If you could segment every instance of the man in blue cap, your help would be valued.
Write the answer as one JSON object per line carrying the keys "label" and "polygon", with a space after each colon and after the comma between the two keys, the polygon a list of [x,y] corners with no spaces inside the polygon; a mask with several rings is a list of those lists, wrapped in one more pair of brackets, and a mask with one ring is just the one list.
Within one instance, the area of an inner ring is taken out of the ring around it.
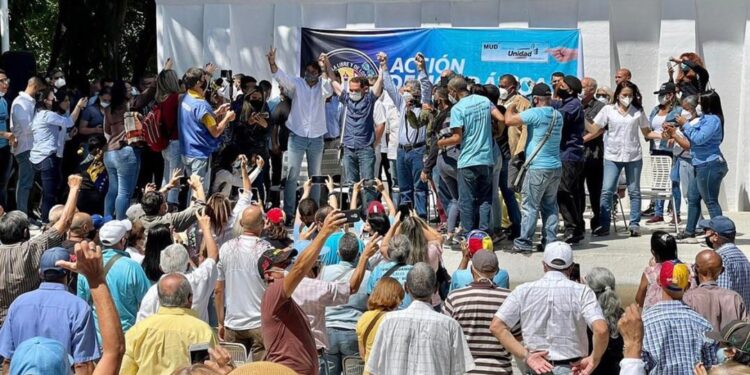
{"label": "man in blue cap", "polygon": [[64,347],[60,342],[49,338],[41,337],[33,337],[20,344],[16,350],[15,359],[11,365],[8,373],[14,375],[67,375],[71,373],[71,360]]}
{"label": "man in blue cap", "polygon": [[69,272],[55,264],[59,261],[70,262],[70,252],[62,247],[55,247],[45,251],[41,256],[39,274],[42,281],[39,289],[20,295],[10,306],[7,317],[0,331],[0,355],[7,361],[15,362],[23,341],[39,336],[50,339],[62,344],[64,352],[72,354],[72,363],[77,367],[87,368],[101,357],[97,340],[93,314],[87,303],[68,291],[67,287]]}
{"label": "man in blue cap", "polygon": [[744,253],[735,245],[736,227],[732,220],[724,216],[717,216],[709,220],[703,220],[698,223],[698,228],[704,230],[706,244],[717,252],[721,256],[724,267],[724,272],[722,272],[717,281],[719,287],[730,289],[741,295],[746,306],[750,303],[750,263]]}

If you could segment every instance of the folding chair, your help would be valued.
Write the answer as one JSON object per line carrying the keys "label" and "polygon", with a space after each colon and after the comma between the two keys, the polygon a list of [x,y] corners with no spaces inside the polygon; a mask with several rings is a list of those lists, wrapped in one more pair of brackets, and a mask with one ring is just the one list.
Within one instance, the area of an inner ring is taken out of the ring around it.
{"label": "folding chair", "polygon": [[246,349],[243,344],[235,343],[221,342],[220,346],[229,352],[233,362],[238,366],[243,364],[252,362],[252,357],[248,357]]}
{"label": "folding chair", "polygon": [[363,375],[365,368],[365,364],[363,360],[358,356],[348,356],[343,359],[343,363],[344,375]]}
{"label": "folding chair", "polygon": [[[672,157],[664,155],[654,155],[650,157],[651,175],[651,186],[645,187],[641,187],[641,197],[653,200],[668,200],[672,202],[672,206],[676,207],[672,191],[671,168],[672,170]],[[676,210],[672,209],[673,218],[672,222],[676,233],[678,233],[678,228]]]}

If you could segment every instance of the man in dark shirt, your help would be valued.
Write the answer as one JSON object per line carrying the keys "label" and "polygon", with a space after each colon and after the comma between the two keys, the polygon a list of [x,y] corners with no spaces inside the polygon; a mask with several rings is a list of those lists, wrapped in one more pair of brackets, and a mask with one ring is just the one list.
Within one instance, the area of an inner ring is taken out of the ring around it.
{"label": "man in dark shirt", "polygon": [[[602,188],[603,174],[603,139],[601,135],[591,134],[586,130],[583,137],[584,155],[584,167],[582,176],[580,180],[579,191],[582,193],[579,195],[581,211],[583,212],[586,206],[584,190],[588,188],[590,206],[593,208],[593,216],[590,222],[590,228],[593,230],[599,226],[599,211],[600,197]],[[593,119],[605,105],[594,97],[597,90],[597,81],[590,77],[585,77],[582,82],[582,90],[581,103],[584,111],[585,121],[593,123]]]}
{"label": "man in dark shirt", "polygon": [[553,107],[562,113],[564,122],[560,147],[560,154],[563,167],[561,180],[558,192],[558,203],[565,225],[564,241],[570,244],[575,244],[584,239],[583,207],[580,206],[581,197],[585,193],[579,189],[584,166],[583,160],[583,133],[585,128],[584,119],[584,114],[581,102],[578,97],[582,90],[582,85],[579,79],[569,75],[564,78],[557,86],[556,93],[558,100],[553,103]]}

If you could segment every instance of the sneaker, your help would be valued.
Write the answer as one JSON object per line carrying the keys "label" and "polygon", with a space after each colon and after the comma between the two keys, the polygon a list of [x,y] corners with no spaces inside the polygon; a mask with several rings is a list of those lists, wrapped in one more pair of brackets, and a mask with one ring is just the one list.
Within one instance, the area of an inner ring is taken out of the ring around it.
{"label": "sneaker", "polygon": [[571,245],[574,245],[585,239],[585,236],[581,234],[577,235],[571,233],[564,236],[563,241]]}
{"label": "sneaker", "polygon": [[630,232],[630,237],[640,237],[641,235],[640,230],[638,229],[631,229]]}
{"label": "sneaker", "polygon": [[653,217],[645,222],[648,224],[652,224],[664,222],[664,220],[663,216],[653,216]]}
{"label": "sneaker", "polygon": [[654,214],[654,206],[652,203],[647,209],[641,212],[641,216],[650,216]]}
{"label": "sneaker", "polygon": [[698,242],[694,233],[688,233],[683,231],[676,235],[675,237],[678,243],[685,243],[694,244],[698,243]]}
{"label": "sneaker", "polygon": [[608,228],[606,228],[599,226],[601,227],[598,227],[594,230],[592,231],[592,235],[598,237],[605,237],[610,235],[610,232]]}
{"label": "sneaker", "polygon": [[509,250],[513,253],[530,253],[534,251],[531,249],[523,249],[515,245]]}
{"label": "sneaker", "polygon": [[491,236],[494,245],[495,244],[496,245],[503,241],[507,239],[507,236],[501,231],[499,232],[497,232]]}

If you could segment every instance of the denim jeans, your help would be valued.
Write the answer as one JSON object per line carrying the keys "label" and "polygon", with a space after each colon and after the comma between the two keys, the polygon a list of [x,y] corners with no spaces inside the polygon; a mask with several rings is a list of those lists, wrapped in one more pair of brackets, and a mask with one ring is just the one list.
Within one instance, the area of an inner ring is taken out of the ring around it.
{"label": "denim jeans", "polygon": [[[169,182],[172,176],[172,172],[176,169],[183,169],[179,140],[174,140],[169,142],[167,148],[161,151],[164,162],[164,169],[162,182],[162,186],[166,186]],[[177,204],[180,190],[178,189],[171,189],[167,195],[167,202],[170,203]]]}
{"label": "denim jeans", "polygon": [[509,187],[508,176],[508,170],[510,159],[508,158],[503,158],[502,163],[502,167],[499,178],[499,186],[511,225],[511,233],[513,237],[518,237],[520,233],[521,223],[522,219],[520,209],[514,191]]}
{"label": "denim jeans", "polygon": [[343,359],[348,356],[354,356],[359,354],[357,336],[355,330],[349,330],[334,328],[328,328],[326,329],[328,336],[329,344],[324,356],[325,360],[327,363],[330,375],[340,375],[343,371]]}
{"label": "denim jeans", "polygon": [[0,148],[0,206],[7,208],[7,191],[8,183],[10,178],[12,167],[12,154],[9,145],[4,147]]}
{"label": "denim jeans", "polygon": [[397,207],[400,203],[400,194],[396,193],[394,188],[400,189],[398,181],[398,170],[397,166],[398,166],[397,160],[393,159],[388,159],[390,172],[392,179],[392,185],[390,191],[392,192],[391,197],[394,203]]}
{"label": "denim jeans", "polygon": [[27,214],[31,213],[28,209],[29,197],[31,191],[33,187],[35,175],[35,171],[32,164],[29,159],[30,155],[30,151],[26,151],[15,155],[18,169],[18,178],[16,188],[16,206],[18,210]]}
{"label": "denim jeans", "polygon": [[[489,165],[482,165],[462,168],[458,168],[458,183],[459,195],[458,197],[462,230],[466,232],[476,229],[488,232],[491,222],[492,194],[496,192],[495,185],[492,184],[493,180],[493,166]],[[479,218],[477,226],[477,212]]]}
{"label": "denim jeans", "polygon": [[718,201],[719,194],[722,180],[728,172],[728,167],[725,161],[721,160],[714,160],[695,167],[695,177],[689,188],[688,197],[688,220],[685,232],[691,234],[695,233],[695,229],[701,213],[701,208],[700,203],[702,199],[708,210],[710,218],[722,215],[722,209]]}
{"label": "denim jeans", "polygon": [[[569,375],[573,373],[570,365],[557,365],[559,366],[554,366],[553,370],[550,372],[545,373],[542,375]],[[527,369],[526,375],[536,375],[534,371],[532,370]]]}
{"label": "denim jeans", "polygon": [[[343,163],[345,175],[345,183],[350,186],[362,180],[369,180],[374,179],[375,153],[372,147],[366,147],[359,149],[344,147],[343,159]],[[376,193],[374,189],[368,188],[363,188],[362,205],[366,207],[371,200],[375,199]]]}
{"label": "denim jeans", "polygon": [[673,186],[673,196],[675,200],[676,213],[680,216],[683,198],[687,205],[689,188],[695,177],[695,170],[691,163],[691,159],[680,158],[678,157],[675,162],[673,174],[675,175]]}
{"label": "denim jeans", "polygon": [[[204,158],[198,158],[181,155],[181,161],[184,167],[185,174],[188,178],[192,175],[196,175],[201,176],[203,188],[205,193],[208,194],[210,187],[211,165],[211,161],[210,157]],[[192,190],[188,190],[188,206],[190,201]]]}
{"label": "denim jeans", "polygon": [[397,155],[397,170],[399,189],[399,204],[412,203],[412,207],[416,210],[417,215],[423,218],[427,218],[426,200],[427,184],[420,180],[420,175],[423,169],[423,158],[425,150],[424,146],[407,151],[399,148]]}
{"label": "denim jeans", "polygon": [[42,189],[43,190],[41,206],[41,219],[44,223],[48,223],[49,221],[48,215],[50,210],[56,203],[62,177],[61,164],[61,159],[54,154],[47,157],[37,164],[34,164],[34,170],[41,173]]}
{"label": "denim jeans", "polygon": [[499,233],[502,229],[502,202],[498,191],[495,187],[499,186],[499,182],[503,166],[502,161],[502,155],[499,147],[496,142],[493,142],[493,149],[494,163],[492,171],[492,187],[493,185],[491,201],[491,220],[489,230],[492,232]]}
{"label": "denim jeans", "polygon": [[[303,156],[307,157],[308,176],[320,175],[324,145],[324,140],[323,136],[315,138],[308,138],[299,136],[294,133],[290,133],[288,141],[288,171],[284,191],[284,204],[283,208],[287,217],[294,217],[296,206],[297,181],[299,177]],[[320,187],[316,184],[312,186],[310,198],[318,201],[320,197]]]}
{"label": "denim jeans", "polygon": [[562,174],[562,168],[555,169],[529,169],[524,179],[522,189],[522,216],[520,236],[514,240],[514,245],[523,251],[533,251],[533,239],[538,217],[541,213],[542,221],[542,245],[555,241],[558,221],[558,214],[557,193]]}
{"label": "denim jeans", "polygon": [[105,215],[110,215],[117,220],[122,220],[126,219],[126,212],[130,205],[130,201],[136,185],[139,171],[140,163],[138,151],[128,145],[118,150],[106,151],[104,155],[104,163],[108,174],[109,182],[108,191],[105,198],[105,205],[104,209]]}
{"label": "denim jeans", "polygon": [[456,227],[459,215],[459,199],[457,173],[458,175],[457,163],[456,159],[440,155],[437,159],[436,167],[440,175],[440,190],[446,189],[448,193],[448,204],[445,208],[447,217],[447,226],[446,228],[448,233],[453,233]]}
{"label": "denim jeans", "polygon": [[613,198],[617,188],[620,171],[624,169],[627,183],[628,194],[630,201],[630,219],[629,228],[636,231],[640,226],[641,207],[640,178],[643,162],[640,160],[629,162],[616,162],[604,159],[604,173],[600,207],[600,226],[607,230],[609,229],[611,221],[611,214]]}

